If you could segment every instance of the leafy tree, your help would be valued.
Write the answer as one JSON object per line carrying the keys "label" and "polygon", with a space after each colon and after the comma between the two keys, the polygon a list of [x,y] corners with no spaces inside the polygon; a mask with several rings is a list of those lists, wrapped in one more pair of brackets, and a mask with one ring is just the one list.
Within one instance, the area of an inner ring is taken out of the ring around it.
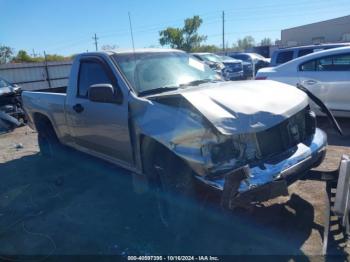
{"label": "leafy tree", "polygon": [[262,39],[260,43],[261,46],[271,46],[272,44],[272,40],[270,38],[266,37]]}
{"label": "leafy tree", "polygon": [[13,49],[11,47],[3,45],[1,45],[0,48],[0,64],[6,63],[10,60],[13,55]]}
{"label": "leafy tree", "polygon": [[[41,56],[36,57],[32,57],[24,50],[19,50],[17,54],[13,59],[12,61],[16,63],[36,62],[43,62],[45,61],[45,57]],[[47,54],[46,57],[47,61],[51,62],[52,61],[68,61],[72,59],[69,55],[69,57],[61,56],[63,55],[51,54]]]}
{"label": "leafy tree", "polygon": [[22,62],[34,62],[32,57],[29,55],[28,54],[25,50],[19,50],[16,56],[13,58],[13,62],[21,63]]}
{"label": "leafy tree", "polygon": [[242,39],[238,39],[236,43],[233,43],[232,50],[237,51],[243,51],[250,48],[255,46],[255,41],[253,37],[251,36],[247,36]]}
{"label": "leafy tree", "polygon": [[105,44],[107,45],[103,45],[101,48],[101,50],[112,50],[118,48],[118,46],[117,45],[113,45]]}
{"label": "leafy tree", "polygon": [[196,47],[191,50],[193,52],[216,52],[221,50],[218,46],[214,45],[201,45],[198,47]]}
{"label": "leafy tree", "polygon": [[170,47],[180,49],[187,51],[191,51],[196,48],[200,47],[200,44],[206,40],[207,36],[198,34],[198,30],[203,21],[199,16],[193,16],[193,18],[189,18],[185,19],[183,28],[179,28],[169,27],[166,29],[159,32],[160,37],[159,42],[162,46],[166,45],[170,45]]}

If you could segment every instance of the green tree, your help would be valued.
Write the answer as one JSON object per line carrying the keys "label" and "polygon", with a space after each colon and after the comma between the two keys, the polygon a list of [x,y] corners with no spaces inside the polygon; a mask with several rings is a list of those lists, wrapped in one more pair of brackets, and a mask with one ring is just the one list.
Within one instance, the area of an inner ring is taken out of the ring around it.
{"label": "green tree", "polygon": [[210,53],[216,52],[221,50],[222,49],[215,45],[201,45],[198,47],[196,47],[191,50],[193,52],[212,52]]}
{"label": "green tree", "polygon": [[33,58],[29,55],[28,54],[25,50],[19,50],[17,54],[13,59],[13,62],[19,63],[26,62],[34,62]]}
{"label": "green tree", "polygon": [[[46,58],[48,62],[49,61],[66,61],[71,60],[71,57],[66,57],[61,55],[53,54],[47,54]],[[37,61],[40,62],[45,61],[45,58],[44,57],[40,57],[38,58],[42,61]]]}
{"label": "green tree", "polygon": [[262,39],[260,43],[261,46],[271,46],[272,44],[272,40],[270,38],[266,37]]}
{"label": "green tree", "polygon": [[[18,63],[37,62],[43,62],[45,61],[45,57],[43,56],[32,57],[24,50],[19,50],[17,54],[12,60],[13,62]],[[70,56],[66,57],[61,55],[53,54],[47,54],[46,56],[46,60],[50,62],[59,61],[68,61],[72,59],[72,57]]]}
{"label": "green tree", "polygon": [[185,19],[183,28],[179,28],[169,27],[159,32],[159,42],[162,46],[167,45],[173,48],[180,49],[187,51],[191,51],[194,49],[199,47],[201,43],[207,39],[207,36],[198,34],[198,30],[203,21],[199,16],[193,16],[193,18],[189,18]]}
{"label": "green tree", "polygon": [[113,45],[105,44],[107,45],[103,45],[101,48],[101,50],[112,50],[118,48],[118,46],[117,45]]}
{"label": "green tree", "polygon": [[13,49],[11,47],[3,45],[1,45],[0,48],[0,64],[7,63],[12,58],[13,54]]}
{"label": "green tree", "polygon": [[253,37],[251,36],[247,36],[242,39],[238,39],[236,43],[233,43],[232,50],[237,51],[245,51],[245,50],[255,46],[255,41]]}

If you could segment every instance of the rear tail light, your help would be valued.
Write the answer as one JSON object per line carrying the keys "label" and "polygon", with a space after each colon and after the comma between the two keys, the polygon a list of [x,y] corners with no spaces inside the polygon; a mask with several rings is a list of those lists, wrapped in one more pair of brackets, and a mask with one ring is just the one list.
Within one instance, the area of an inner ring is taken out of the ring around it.
{"label": "rear tail light", "polygon": [[255,77],[255,80],[265,80],[268,78],[265,76],[259,76]]}

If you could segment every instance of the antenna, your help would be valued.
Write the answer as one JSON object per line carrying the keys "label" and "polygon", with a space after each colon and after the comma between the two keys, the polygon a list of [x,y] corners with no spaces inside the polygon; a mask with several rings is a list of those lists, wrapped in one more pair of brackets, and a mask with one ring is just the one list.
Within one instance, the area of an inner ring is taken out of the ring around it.
{"label": "antenna", "polygon": [[131,36],[133,51],[135,52],[134,40],[133,33],[132,25],[131,20],[130,12],[128,12],[129,19],[129,23]]}
{"label": "antenna", "polygon": [[135,69],[134,74],[134,78],[135,80],[135,76],[138,84],[139,82],[139,76],[137,70],[138,69],[136,60],[135,49],[133,33],[131,19],[130,11],[129,13],[128,11],[129,23],[131,36],[133,52],[134,62],[134,67],[135,65],[134,71]]}

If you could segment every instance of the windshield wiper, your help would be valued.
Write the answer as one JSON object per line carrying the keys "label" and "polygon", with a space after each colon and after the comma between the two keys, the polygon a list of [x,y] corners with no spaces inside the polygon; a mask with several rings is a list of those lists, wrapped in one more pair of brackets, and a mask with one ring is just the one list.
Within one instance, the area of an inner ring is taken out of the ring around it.
{"label": "windshield wiper", "polygon": [[137,94],[140,96],[148,95],[152,94],[156,94],[158,93],[170,91],[176,90],[180,87],[172,86],[164,86],[166,87],[161,87],[147,90],[141,91]]}
{"label": "windshield wiper", "polygon": [[191,81],[187,83],[182,84],[179,86],[195,86],[205,83],[212,82],[216,82],[216,80],[210,79],[199,79],[201,80],[197,80]]}

